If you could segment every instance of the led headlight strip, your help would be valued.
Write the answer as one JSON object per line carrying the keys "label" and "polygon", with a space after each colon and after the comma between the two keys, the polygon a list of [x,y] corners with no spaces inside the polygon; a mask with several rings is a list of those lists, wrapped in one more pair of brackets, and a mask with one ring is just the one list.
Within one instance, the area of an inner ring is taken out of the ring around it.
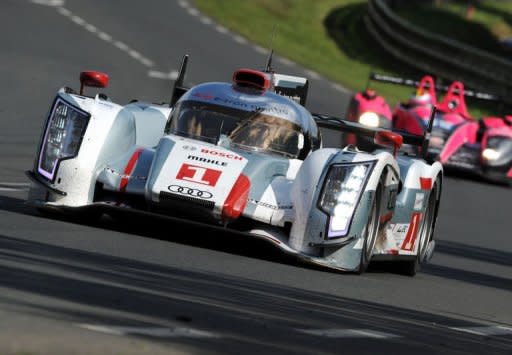
{"label": "led headlight strip", "polygon": [[327,234],[328,238],[342,237],[347,235],[349,230],[352,219],[368,177],[375,162],[359,162],[357,163],[335,164],[330,167],[323,186],[319,201],[319,206],[322,211],[329,215],[329,224]]}
{"label": "led headlight strip", "polygon": [[90,114],[72,105],[58,97],[55,101],[49,116],[41,146],[38,163],[38,173],[52,182],[54,182],[59,163],[63,160],[73,158],[77,156],[84,135],[90,118]]}

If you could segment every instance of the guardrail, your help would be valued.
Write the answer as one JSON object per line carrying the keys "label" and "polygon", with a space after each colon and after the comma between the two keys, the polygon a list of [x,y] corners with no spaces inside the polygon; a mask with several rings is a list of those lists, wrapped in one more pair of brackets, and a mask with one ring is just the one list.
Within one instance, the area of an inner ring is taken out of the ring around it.
{"label": "guardrail", "polygon": [[397,59],[422,71],[447,80],[460,80],[467,86],[480,91],[485,91],[497,95],[507,104],[512,104],[512,61],[490,54],[486,52],[463,44],[451,39],[436,35],[415,26],[396,15],[391,9],[387,0],[368,0],[368,13],[364,20],[367,30],[376,41],[391,55]]}

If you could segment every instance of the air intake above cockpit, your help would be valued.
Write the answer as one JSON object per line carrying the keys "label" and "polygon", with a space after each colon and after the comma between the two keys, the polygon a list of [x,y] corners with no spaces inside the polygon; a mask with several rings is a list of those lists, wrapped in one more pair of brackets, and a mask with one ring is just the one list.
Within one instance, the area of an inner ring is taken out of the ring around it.
{"label": "air intake above cockpit", "polygon": [[271,86],[270,75],[266,73],[259,71],[251,69],[240,69],[235,71],[233,75],[233,82],[238,85],[241,86],[251,87],[262,90],[268,90]]}

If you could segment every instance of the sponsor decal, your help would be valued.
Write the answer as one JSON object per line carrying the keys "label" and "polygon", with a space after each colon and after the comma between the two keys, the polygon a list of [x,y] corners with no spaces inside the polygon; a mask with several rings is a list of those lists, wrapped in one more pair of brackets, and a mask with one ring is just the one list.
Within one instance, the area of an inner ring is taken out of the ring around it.
{"label": "sponsor decal", "polygon": [[406,232],[408,228],[408,224],[402,224],[398,225],[398,226],[396,230],[396,233],[404,233]]}
{"label": "sponsor decal", "polygon": [[424,194],[422,193],[416,193],[414,206],[414,210],[421,210],[423,207],[424,198]]}
{"label": "sponsor decal", "polygon": [[183,145],[182,148],[183,150],[194,151],[198,149],[194,146],[188,145]]}
{"label": "sponsor decal", "polygon": [[197,92],[192,95],[192,96],[200,98],[204,100],[211,100],[215,97],[214,96],[206,93],[201,93]]}
{"label": "sponsor decal", "polygon": [[212,193],[193,188],[185,187],[178,185],[171,185],[167,187],[170,192],[171,192],[198,198],[205,199],[209,199],[213,197]]}
{"label": "sponsor decal", "polygon": [[403,240],[408,229],[409,224],[395,223],[397,224],[390,224],[389,228],[390,228],[394,238],[397,240]]}
{"label": "sponsor decal", "polygon": [[119,189],[120,192],[126,192],[126,189],[130,179],[130,177],[139,158],[144,149],[143,148],[139,148],[135,150],[135,151],[132,155],[126,166],[120,182]]}
{"label": "sponsor decal", "polygon": [[182,164],[182,165],[176,176],[176,179],[183,180],[205,185],[211,186],[215,186],[222,172],[218,170],[193,165],[189,164]]}
{"label": "sponsor decal", "polygon": [[275,205],[265,202],[252,199],[247,200],[251,203],[256,204],[256,205],[268,208],[275,210],[284,209],[291,209],[294,207],[291,205]]}
{"label": "sponsor decal", "polygon": [[421,218],[421,213],[413,213],[411,217],[411,222],[407,231],[406,237],[405,238],[401,246],[401,249],[404,250],[409,251],[413,251],[414,249]]}
{"label": "sponsor decal", "polygon": [[241,161],[245,159],[244,158],[238,155],[231,153],[220,151],[210,149],[206,148],[202,148],[201,150],[201,154],[202,153],[214,156],[225,158],[233,160],[237,160]]}
{"label": "sponsor decal", "polygon": [[[254,111],[262,109],[267,112],[276,114],[290,116],[290,111],[284,106],[261,106],[246,102],[236,100],[224,97],[219,97],[217,96],[213,98],[213,102],[214,101],[228,106],[235,107],[247,110]],[[197,96],[207,100],[211,100],[211,97],[206,98],[202,96]]]}
{"label": "sponsor decal", "polygon": [[217,160],[193,155],[189,155],[188,154],[187,159],[210,164],[221,166],[226,166],[229,164],[226,162]]}

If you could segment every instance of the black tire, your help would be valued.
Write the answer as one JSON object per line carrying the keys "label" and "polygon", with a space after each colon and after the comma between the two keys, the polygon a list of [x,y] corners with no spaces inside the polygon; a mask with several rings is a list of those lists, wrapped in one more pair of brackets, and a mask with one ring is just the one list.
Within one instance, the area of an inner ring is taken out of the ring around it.
{"label": "black tire", "polygon": [[413,260],[402,262],[401,269],[405,275],[411,276],[415,276],[417,272],[421,269],[421,264],[423,263],[426,256],[427,248],[429,243],[432,239],[433,233],[433,227],[436,214],[439,185],[438,181],[436,181],[429,197],[427,208],[423,218],[418,237],[419,244],[418,247],[418,252],[416,256]]}
{"label": "black tire", "polygon": [[378,235],[380,222],[379,209],[380,211],[381,189],[380,184],[376,191],[371,207],[367,222],[365,228],[363,232],[364,236],[363,246],[362,247],[359,267],[357,271],[358,275],[364,273],[367,269],[370,262]]}

